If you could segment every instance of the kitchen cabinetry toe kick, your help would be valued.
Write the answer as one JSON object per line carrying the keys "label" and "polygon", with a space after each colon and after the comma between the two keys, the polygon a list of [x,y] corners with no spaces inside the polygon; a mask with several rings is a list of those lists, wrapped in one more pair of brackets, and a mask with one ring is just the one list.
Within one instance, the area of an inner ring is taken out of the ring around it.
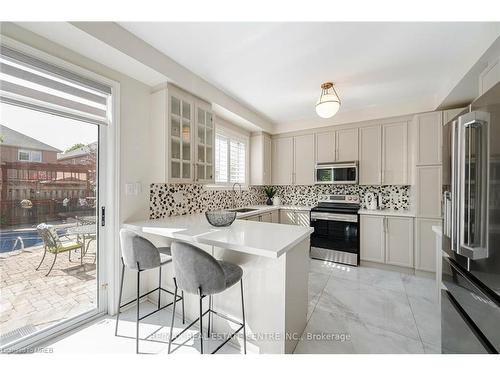
{"label": "kitchen cabinetry toe kick", "polygon": [[311,247],[310,253],[310,257],[314,259],[323,260],[350,265],[357,266],[358,264],[358,254],[350,253],[328,249],[326,249],[315,247]]}

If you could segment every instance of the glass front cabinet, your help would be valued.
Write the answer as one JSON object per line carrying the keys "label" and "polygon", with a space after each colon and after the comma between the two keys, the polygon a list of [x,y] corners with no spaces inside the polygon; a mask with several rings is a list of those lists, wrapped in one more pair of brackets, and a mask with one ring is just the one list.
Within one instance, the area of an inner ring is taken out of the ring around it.
{"label": "glass front cabinet", "polygon": [[214,182],[214,141],[215,137],[214,120],[214,116],[209,106],[200,103],[196,107],[196,138],[197,136],[195,155],[195,182]]}
{"label": "glass front cabinet", "polygon": [[168,182],[181,183],[190,183],[194,182],[205,183],[210,183],[214,181],[214,141],[215,137],[214,116],[210,104],[199,99],[174,87],[168,87],[168,99],[167,138],[167,170]]}

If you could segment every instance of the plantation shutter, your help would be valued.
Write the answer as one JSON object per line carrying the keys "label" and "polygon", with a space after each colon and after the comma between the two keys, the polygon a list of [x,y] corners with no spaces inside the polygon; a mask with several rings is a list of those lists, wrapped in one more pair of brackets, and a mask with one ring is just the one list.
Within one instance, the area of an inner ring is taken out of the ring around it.
{"label": "plantation shutter", "polygon": [[245,169],[246,163],[245,159],[246,155],[246,144],[240,141],[234,140],[230,140],[230,163],[229,167],[230,173],[230,182],[235,183],[237,182],[243,184],[245,183]]}
{"label": "plantation shutter", "polygon": [[215,145],[215,183],[228,183],[228,139],[220,134],[216,134]]}
{"label": "plantation shutter", "polygon": [[109,121],[108,116],[108,104],[111,94],[111,88],[107,86],[84,77],[4,45],[0,45],[0,101],[8,104],[15,105],[87,122],[107,125]]}

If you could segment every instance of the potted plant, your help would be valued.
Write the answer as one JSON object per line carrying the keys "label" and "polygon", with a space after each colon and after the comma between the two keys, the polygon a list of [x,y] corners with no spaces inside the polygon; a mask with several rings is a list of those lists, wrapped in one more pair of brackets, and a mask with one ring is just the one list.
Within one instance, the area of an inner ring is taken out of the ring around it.
{"label": "potted plant", "polygon": [[275,195],[277,191],[275,187],[271,186],[266,186],[265,188],[264,186],[264,191],[268,199],[267,198],[266,204],[269,205],[273,205],[273,201],[272,200]]}

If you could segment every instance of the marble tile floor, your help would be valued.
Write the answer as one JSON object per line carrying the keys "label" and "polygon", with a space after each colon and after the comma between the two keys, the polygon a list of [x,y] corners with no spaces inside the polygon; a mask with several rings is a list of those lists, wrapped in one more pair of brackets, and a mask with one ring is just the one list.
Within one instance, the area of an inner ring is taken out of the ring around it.
{"label": "marble tile floor", "polygon": [[369,267],[353,267],[337,264],[312,260],[309,278],[309,299],[308,324],[294,353],[342,353],[346,354],[397,353],[415,354],[428,353],[440,353],[440,314],[437,302],[434,279]]}
{"label": "marble tile floor", "polygon": [[[309,300],[308,323],[300,341],[295,350],[296,354],[311,354],[404,353],[409,354],[440,353],[440,319],[436,298],[435,285],[433,279],[368,267],[352,267],[326,262],[311,260],[309,279]],[[133,339],[114,336],[114,317],[106,316],[96,322],[45,345],[58,353],[72,353],[76,352],[93,353],[135,353],[135,343]],[[152,338],[158,342],[140,340],[141,353],[167,354],[170,313],[168,309],[145,319],[141,325],[141,338],[153,333]],[[135,309],[131,308],[123,313],[119,331],[121,336],[135,336]],[[188,337],[185,346],[177,348],[175,352],[181,354],[199,353],[198,338]],[[221,349],[220,354],[236,354],[241,352],[241,341],[234,346],[226,345]],[[146,301],[140,307],[144,313],[155,307]],[[219,341],[206,342],[207,351],[217,346]],[[180,321],[177,320],[174,332],[181,329]],[[190,333],[196,335],[197,329],[195,325]],[[249,354],[254,352],[250,343],[248,349]]]}

